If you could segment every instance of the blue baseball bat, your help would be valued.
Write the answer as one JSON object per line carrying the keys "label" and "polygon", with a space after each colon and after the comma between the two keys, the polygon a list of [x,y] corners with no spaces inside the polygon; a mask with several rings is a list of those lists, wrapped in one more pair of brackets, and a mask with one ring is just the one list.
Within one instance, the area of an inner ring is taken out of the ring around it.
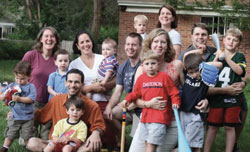
{"label": "blue baseball bat", "polygon": [[173,111],[174,109],[174,113],[176,120],[178,132],[178,152],[192,152],[188,143],[185,137],[181,126],[179,117],[178,112],[178,110],[174,108]]}

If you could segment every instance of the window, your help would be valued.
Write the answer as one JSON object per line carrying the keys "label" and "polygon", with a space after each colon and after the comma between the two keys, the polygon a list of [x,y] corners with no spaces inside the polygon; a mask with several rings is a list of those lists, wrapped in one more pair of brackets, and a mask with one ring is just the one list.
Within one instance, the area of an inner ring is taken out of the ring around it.
{"label": "window", "polygon": [[224,35],[226,31],[228,28],[233,26],[236,20],[232,18],[228,19],[224,17],[214,16],[205,16],[201,17],[201,23],[205,23],[209,26],[210,30],[209,33],[210,35],[214,33],[218,33],[220,35]]}

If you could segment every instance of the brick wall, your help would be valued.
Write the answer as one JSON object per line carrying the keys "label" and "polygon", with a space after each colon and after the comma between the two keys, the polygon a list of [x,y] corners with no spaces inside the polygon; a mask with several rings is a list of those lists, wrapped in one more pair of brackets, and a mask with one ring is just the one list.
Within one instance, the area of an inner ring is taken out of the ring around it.
{"label": "brick wall", "polygon": [[[133,24],[133,19],[135,15],[142,14],[146,15],[148,17],[149,21],[147,32],[148,33],[153,29],[155,28],[158,20],[158,15],[155,13],[138,13],[124,12],[120,12],[119,31],[118,44],[118,59],[120,63],[124,61],[127,57],[124,51],[124,45],[126,36],[131,32],[135,32],[135,30]],[[191,29],[194,23],[200,22],[200,16],[186,15],[178,15],[179,22],[178,25],[177,31],[181,34],[182,40],[182,50],[184,50],[192,43],[191,40]],[[243,31],[243,35],[244,39],[239,49],[245,55],[247,62],[247,77],[250,78],[250,30],[246,31]],[[208,45],[213,46],[213,43],[211,38],[209,38]],[[222,45],[222,38],[220,38],[221,42]]]}

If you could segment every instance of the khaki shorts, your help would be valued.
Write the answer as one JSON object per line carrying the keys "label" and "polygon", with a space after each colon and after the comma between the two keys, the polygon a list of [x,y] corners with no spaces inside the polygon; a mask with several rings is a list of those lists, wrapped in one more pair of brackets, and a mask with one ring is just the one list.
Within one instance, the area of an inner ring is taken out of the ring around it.
{"label": "khaki shorts", "polygon": [[7,127],[5,131],[5,137],[7,137],[11,140],[13,140],[19,137],[19,133],[21,129],[21,137],[26,141],[28,141],[28,139],[34,136],[34,120],[13,120],[15,119],[11,117],[11,118],[8,119]]}

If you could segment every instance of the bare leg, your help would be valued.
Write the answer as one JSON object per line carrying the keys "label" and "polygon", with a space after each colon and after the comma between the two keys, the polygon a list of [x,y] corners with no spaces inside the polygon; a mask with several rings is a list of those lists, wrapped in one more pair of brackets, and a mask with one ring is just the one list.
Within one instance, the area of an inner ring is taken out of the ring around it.
{"label": "bare leg", "polygon": [[35,137],[33,137],[28,140],[28,144],[26,146],[27,150],[28,148],[29,150],[34,152],[35,151],[40,152],[47,146],[48,142],[39,138]]}
{"label": "bare leg", "polygon": [[248,111],[243,111],[242,109],[241,114],[241,125],[240,126],[236,126],[235,128],[236,132],[236,143],[239,138],[245,123]]}
{"label": "bare leg", "polygon": [[72,152],[74,147],[70,145],[65,145],[62,150],[62,152]]}
{"label": "bare leg", "polygon": [[54,150],[55,146],[51,141],[48,145],[47,143],[47,145],[44,149],[43,151],[46,152],[52,152]]}
{"label": "bare leg", "polygon": [[7,148],[9,148],[12,143],[12,140],[7,137],[6,137],[4,141],[4,142],[3,146]]}
{"label": "bare leg", "polygon": [[232,127],[225,126],[226,134],[226,150],[224,151],[228,152],[232,152],[233,150],[234,145],[236,136],[235,133],[235,129],[236,128]]}
{"label": "bare leg", "polygon": [[84,144],[82,145],[78,148],[77,152],[87,152],[91,151],[91,149],[85,146],[87,145]]}
{"label": "bare leg", "polygon": [[152,144],[145,142],[146,146],[146,152],[156,152],[157,145]]}
{"label": "bare leg", "polygon": [[212,126],[208,125],[208,129],[206,135],[205,145],[204,148],[204,152],[210,152],[212,145],[216,136],[217,132],[219,128],[219,127]]}

